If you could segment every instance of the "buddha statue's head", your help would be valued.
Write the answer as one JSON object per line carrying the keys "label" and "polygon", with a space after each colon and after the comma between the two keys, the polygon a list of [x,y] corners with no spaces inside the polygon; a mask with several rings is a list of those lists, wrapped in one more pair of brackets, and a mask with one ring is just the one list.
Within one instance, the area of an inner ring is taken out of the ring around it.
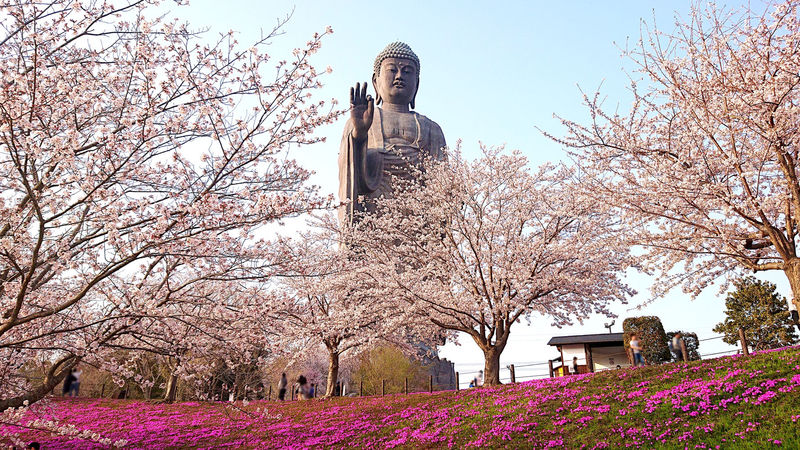
{"label": "buddha statue's head", "polygon": [[384,100],[387,104],[408,105],[413,109],[415,105],[415,98],[419,85],[419,74],[420,64],[419,59],[407,44],[400,42],[393,42],[377,55],[374,64],[374,73],[372,78],[373,86],[377,96],[376,101],[378,105]]}

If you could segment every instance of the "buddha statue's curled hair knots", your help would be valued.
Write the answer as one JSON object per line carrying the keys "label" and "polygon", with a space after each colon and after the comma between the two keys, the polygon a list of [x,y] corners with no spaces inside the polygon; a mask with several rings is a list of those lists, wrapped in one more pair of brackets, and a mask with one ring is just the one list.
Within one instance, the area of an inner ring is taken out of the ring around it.
{"label": "buddha statue's curled hair knots", "polygon": [[420,61],[418,57],[407,44],[398,41],[388,44],[376,57],[374,63],[374,73],[379,73],[380,71],[381,62],[385,59],[390,58],[397,58],[408,59],[415,62],[417,69],[417,75],[419,75],[420,67]]}

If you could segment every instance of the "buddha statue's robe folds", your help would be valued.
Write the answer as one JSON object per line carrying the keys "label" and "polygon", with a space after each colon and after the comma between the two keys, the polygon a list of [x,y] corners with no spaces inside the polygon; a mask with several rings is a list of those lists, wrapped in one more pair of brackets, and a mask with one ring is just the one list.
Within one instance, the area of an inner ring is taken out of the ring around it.
{"label": "buddha statue's robe folds", "polygon": [[359,213],[370,213],[376,209],[376,200],[382,196],[390,197],[393,195],[392,182],[393,178],[408,179],[413,176],[413,165],[419,164],[424,154],[438,160],[444,160],[445,138],[438,124],[424,116],[415,112],[397,112],[376,107],[366,141],[359,143],[352,137],[353,127],[352,119],[348,121],[345,127],[339,153],[339,199],[344,202],[339,211],[339,219],[344,223],[351,223],[358,220]]}

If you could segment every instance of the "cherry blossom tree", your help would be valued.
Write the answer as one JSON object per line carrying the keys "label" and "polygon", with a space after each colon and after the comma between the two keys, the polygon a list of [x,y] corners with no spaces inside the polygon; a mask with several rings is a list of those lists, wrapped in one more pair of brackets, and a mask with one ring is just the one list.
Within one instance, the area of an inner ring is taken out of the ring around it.
{"label": "cherry blossom tree", "polygon": [[[273,257],[270,245],[256,238],[259,228],[282,218],[311,211],[329,203],[304,184],[310,174],[285,155],[287,145],[314,143],[313,128],[331,121],[339,114],[311,97],[322,76],[309,63],[327,31],[282,61],[263,52],[277,28],[250,46],[239,45],[232,31],[213,40],[176,20],[148,18],[148,9],[157,1],[131,0],[113,4],[99,0],[53,2],[1,2],[0,13],[0,195],[0,410],[38,400],[59,383],[74,364],[90,355],[99,355],[112,344],[129,345],[119,339],[144,336],[156,317],[178,321],[173,313],[199,299],[185,294],[202,281],[261,278]],[[54,362],[43,380],[24,380],[17,375],[24,361],[43,358]],[[219,296],[202,296],[207,305],[219,300]],[[150,330],[151,338],[170,329]]]}
{"label": "cherry blossom tree", "polygon": [[573,194],[566,181],[573,175],[568,169],[548,166],[532,171],[527,166],[527,160],[518,152],[506,153],[501,149],[483,148],[481,157],[471,162],[464,159],[458,150],[451,152],[448,163],[426,161],[411,180],[394,179],[395,195],[380,202],[378,213],[364,217],[353,239],[353,246],[364,252],[372,277],[384,288],[383,295],[393,296],[406,303],[406,309],[420,321],[428,321],[451,333],[462,332],[470,336],[485,354],[485,383],[499,384],[500,357],[508,341],[512,325],[535,314],[551,318],[556,326],[581,321],[592,313],[610,314],[606,306],[613,301],[625,301],[632,292],[620,279],[631,262],[626,248],[615,235],[617,223],[603,211],[603,206]]}
{"label": "cherry blossom tree", "polygon": [[[266,359],[280,354],[278,339],[286,334],[277,314],[277,298],[264,289],[265,282],[253,282],[238,275],[233,279],[201,279],[194,282],[184,273],[181,279],[185,284],[179,286],[177,276],[170,281],[178,288],[169,301],[164,301],[164,293],[119,287],[119,298],[108,298],[104,305],[107,309],[102,317],[118,316],[127,319],[125,330],[115,330],[113,337],[104,347],[109,350],[123,350],[128,354],[136,355],[142,353],[158,355],[167,362],[170,372],[165,398],[174,401],[177,383],[181,379],[202,389],[206,378],[219,371],[220,364],[239,378],[240,368],[245,372],[253,372],[252,367],[263,365]],[[102,351],[85,355],[85,359],[113,373],[120,372],[119,366],[130,366],[123,372],[126,377],[135,377],[134,362],[107,358]],[[254,394],[246,389],[258,389],[258,383],[239,383],[236,387],[240,394]],[[151,294],[157,294],[158,302],[146,300]],[[137,292],[133,299],[122,295],[131,291]]]}
{"label": "cherry blossom tree", "polygon": [[357,248],[344,245],[349,234],[347,227],[340,229],[333,214],[321,218],[314,228],[295,239],[283,240],[284,258],[280,270],[280,290],[276,295],[282,299],[283,306],[280,312],[287,333],[285,337],[296,347],[301,343],[297,351],[312,351],[322,343],[328,353],[328,368],[326,396],[332,396],[339,376],[340,358],[344,355],[353,356],[377,342],[393,341],[408,349],[408,337],[415,325],[398,305],[394,296],[382,295],[383,290],[376,286],[376,280],[365,273],[366,260]]}
{"label": "cherry blossom tree", "polygon": [[654,287],[656,297],[677,286],[694,296],[714,281],[722,281],[722,289],[743,272],[782,270],[790,283],[796,305],[800,305],[800,256],[797,251],[800,197],[797,167],[800,115],[796,112],[800,101],[800,63],[798,1],[786,1],[765,12],[749,10],[727,11],[713,5],[695,5],[686,21],[677,20],[672,34],[646,27],[637,45],[627,53],[638,72],[630,86],[634,101],[629,112],[621,113],[604,106],[599,93],[585,99],[591,118],[584,123],[563,119],[567,134],[557,140],[567,146],[584,172],[583,191],[619,208],[621,217],[630,225],[628,235],[631,244],[643,247],[642,267],[661,274]]}

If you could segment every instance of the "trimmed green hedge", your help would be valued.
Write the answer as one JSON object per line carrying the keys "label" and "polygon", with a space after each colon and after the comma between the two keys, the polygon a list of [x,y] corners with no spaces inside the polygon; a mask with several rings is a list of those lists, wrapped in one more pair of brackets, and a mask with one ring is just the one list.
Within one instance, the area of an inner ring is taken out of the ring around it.
{"label": "trimmed green hedge", "polygon": [[668,340],[660,319],[656,316],[629,317],[623,321],[624,343],[626,350],[630,347],[629,343],[631,334],[638,334],[643,351],[643,356],[648,364],[659,364],[672,361],[672,356],[668,346]]}

